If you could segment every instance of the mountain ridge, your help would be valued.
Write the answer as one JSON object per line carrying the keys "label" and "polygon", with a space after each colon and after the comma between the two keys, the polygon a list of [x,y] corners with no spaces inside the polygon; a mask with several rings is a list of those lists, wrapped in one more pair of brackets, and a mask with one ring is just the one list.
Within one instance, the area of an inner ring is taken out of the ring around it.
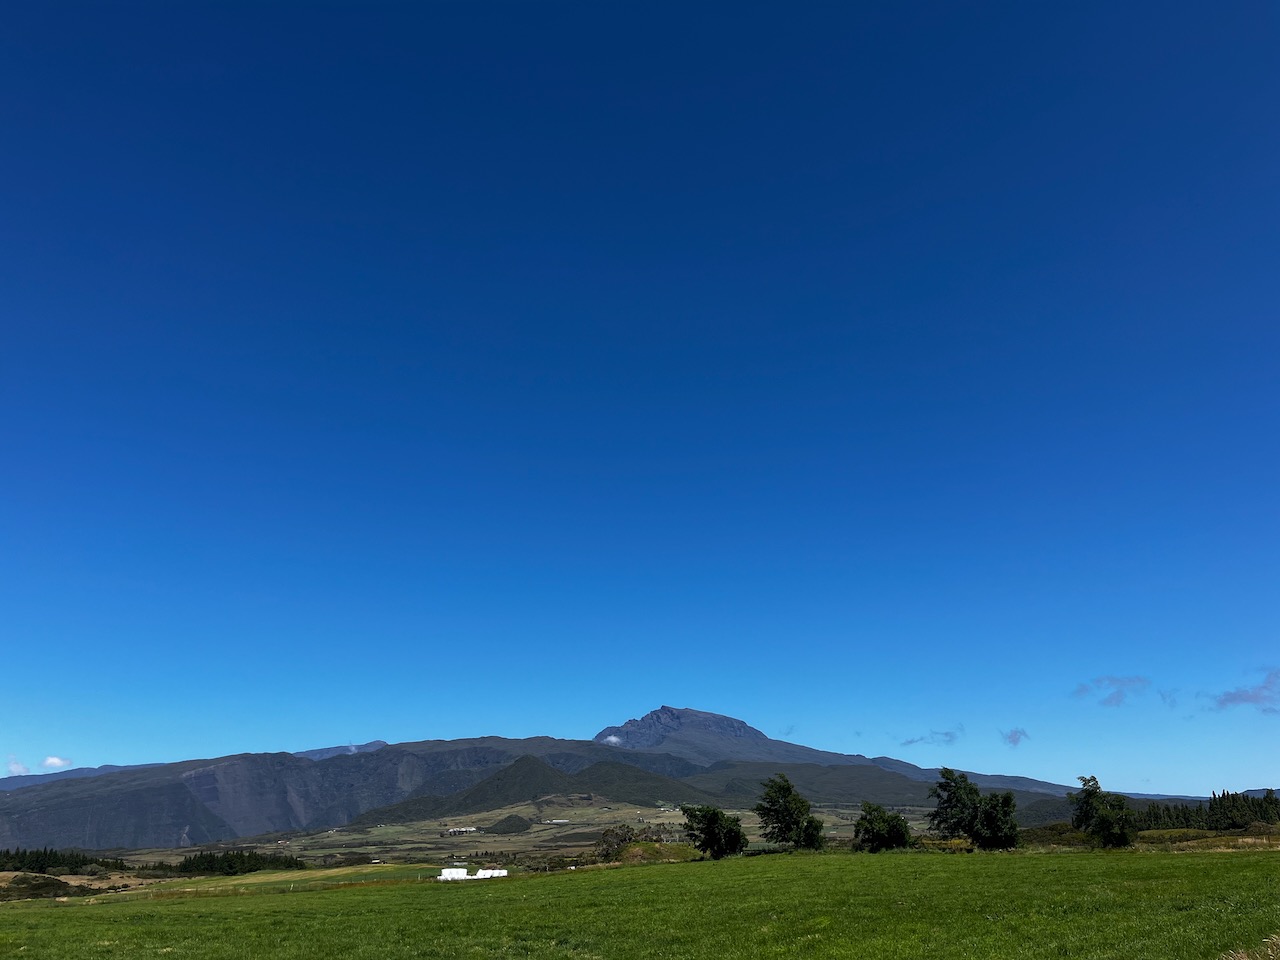
{"label": "mountain ridge", "polygon": [[[294,830],[316,830],[343,826],[369,812],[421,797],[423,810],[460,802],[472,807],[484,793],[465,794],[527,756],[571,780],[594,766],[598,777],[611,770],[611,781],[580,787],[584,793],[623,790],[636,798],[658,790],[656,777],[668,779],[662,793],[738,800],[755,790],[770,768],[797,770],[825,799],[862,802],[921,796],[938,773],[898,760],[835,753],[773,739],[741,720],[708,712],[665,705],[639,719],[604,728],[592,740],[487,737],[324,748],[296,753],[241,754],[209,759],[99,770],[94,774],[50,779],[9,790],[0,778],[0,847],[78,847],[84,849],[173,848]],[[985,789],[1016,789],[1027,796],[1063,797],[1069,787],[1013,776],[972,773],[969,778]],[[504,792],[500,778],[489,785],[497,801]],[[652,776],[647,780],[618,767],[634,768]],[[687,789],[674,790],[668,783],[681,782]]]}

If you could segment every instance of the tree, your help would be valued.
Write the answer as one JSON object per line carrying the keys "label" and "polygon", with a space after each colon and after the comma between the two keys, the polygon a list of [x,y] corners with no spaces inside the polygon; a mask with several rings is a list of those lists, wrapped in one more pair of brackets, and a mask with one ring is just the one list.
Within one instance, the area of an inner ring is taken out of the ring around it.
{"label": "tree", "polygon": [[1067,795],[1073,807],[1072,826],[1089,834],[1099,841],[1103,847],[1122,847],[1131,845],[1134,829],[1134,817],[1126,798],[1121,795],[1102,791],[1096,777],[1078,777],[1082,787],[1080,793]]}
{"label": "tree", "polygon": [[941,778],[929,791],[929,796],[937,799],[936,809],[929,815],[930,827],[945,839],[965,837],[981,850],[1006,849],[1016,846],[1018,833],[1015,817],[1016,802],[1011,792],[1007,792],[982,796],[976,786],[962,773],[945,767],[940,770]]}
{"label": "tree", "polygon": [[969,781],[966,775],[946,767],[940,769],[941,778],[928,792],[928,797],[937,799],[937,805],[928,817],[931,829],[946,840],[969,835],[976,818],[980,795],[977,787]]}
{"label": "tree", "polygon": [[1010,849],[1018,845],[1018,827],[1014,816],[1016,803],[1011,792],[989,794],[980,799],[974,820],[969,833],[970,838],[979,849],[988,850]]}
{"label": "tree", "polygon": [[627,824],[621,824],[606,829],[595,846],[595,856],[602,861],[611,861],[616,860],[626,846],[635,841],[637,836],[634,828]]}
{"label": "tree", "polygon": [[810,815],[810,802],[799,794],[785,774],[778,773],[761,784],[766,789],[760,801],[753,809],[759,816],[763,827],[762,837],[769,842],[788,845],[798,849],[820,849],[824,844],[823,821]]}
{"label": "tree", "polygon": [[862,849],[872,853],[909,846],[910,841],[910,828],[905,818],[898,814],[891,814],[882,806],[868,802],[863,802],[861,815],[855,826],[855,835],[857,843]]}
{"label": "tree", "polygon": [[700,852],[714,860],[737,854],[746,849],[748,841],[741,827],[740,818],[727,815],[723,810],[713,806],[684,805],[679,808],[686,818],[685,829],[686,837]]}

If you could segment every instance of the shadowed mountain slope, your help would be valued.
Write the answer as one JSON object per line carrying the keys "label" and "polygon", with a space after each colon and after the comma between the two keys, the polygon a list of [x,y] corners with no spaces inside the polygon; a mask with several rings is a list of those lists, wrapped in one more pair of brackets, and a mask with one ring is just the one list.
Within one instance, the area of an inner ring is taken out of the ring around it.
{"label": "shadowed mountain slope", "polygon": [[478,813],[531,802],[558,795],[590,795],[653,807],[657,802],[679,803],[712,803],[719,799],[691,784],[620,763],[607,761],[595,764],[575,774],[567,774],[552,767],[539,757],[525,756],[467,790],[448,797],[424,796],[370,811],[352,821],[353,827],[390,823],[405,823]]}
{"label": "shadowed mountain slope", "polygon": [[[448,796],[467,790],[526,755],[539,756],[548,767],[572,775],[604,760],[617,760],[621,751],[590,742],[538,737],[518,741],[492,737],[464,740],[405,743],[315,760],[292,754],[251,754],[126,769],[87,778],[70,778],[0,794],[0,847],[74,847],[97,849],[175,847],[290,830],[314,830],[344,825],[364,812],[415,797]],[[662,775],[682,776],[702,769],[689,761],[657,752],[625,757],[634,766]]]}

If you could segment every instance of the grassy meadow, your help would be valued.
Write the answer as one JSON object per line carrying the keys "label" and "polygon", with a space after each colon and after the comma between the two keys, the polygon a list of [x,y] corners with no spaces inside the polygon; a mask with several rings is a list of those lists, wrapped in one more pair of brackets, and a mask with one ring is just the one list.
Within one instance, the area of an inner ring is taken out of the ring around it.
{"label": "grassy meadow", "polygon": [[39,960],[75,958],[278,958],[284,960],[326,958],[667,958],[842,957],[893,958],[1131,958],[1215,960],[1232,950],[1255,949],[1280,929],[1280,858],[1273,852],[1137,853],[1129,851],[1018,855],[786,855],[517,876],[502,880],[449,884],[435,882],[433,868],[402,865],[265,874],[165,884],[129,893],[65,902],[19,902],[0,905],[0,956]]}

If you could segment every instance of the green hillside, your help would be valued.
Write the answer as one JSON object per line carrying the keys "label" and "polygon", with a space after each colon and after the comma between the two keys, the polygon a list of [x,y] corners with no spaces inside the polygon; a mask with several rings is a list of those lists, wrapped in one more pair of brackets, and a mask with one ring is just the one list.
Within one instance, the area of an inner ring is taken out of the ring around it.
{"label": "green hillside", "polygon": [[677,803],[711,803],[719,799],[687,783],[617,762],[596,763],[576,774],[571,775],[555,769],[535,756],[524,756],[469,789],[447,797],[425,796],[369,811],[351,822],[351,827],[365,827],[380,824],[399,824],[486,812],[527,803],[557,795],[593,795],[649,806],[662,802]]}

